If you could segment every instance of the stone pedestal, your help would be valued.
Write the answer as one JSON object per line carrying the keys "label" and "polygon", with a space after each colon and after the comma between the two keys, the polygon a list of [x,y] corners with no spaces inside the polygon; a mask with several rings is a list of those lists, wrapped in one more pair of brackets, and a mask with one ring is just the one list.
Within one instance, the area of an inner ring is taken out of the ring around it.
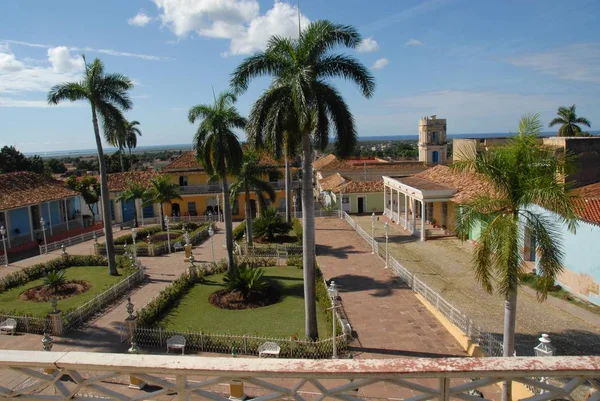
{"label": "stone pedestal", "polygon": [[190,257],[192,254],[192,245],[190,244],[185,244],[184,247],[185,255],[184,262],[188,262],[190,261]]}
{"label": "stone pedestal", "polygon": [[133,316],[134,317],[129,317],[125,319],[125,325],[127,338],[129,343],[133,342],[134,335],[137,325],[137,317]]}
{"label": "stone pedestal", "polygon": [[232,380],[230,383],[230,395],[229,399],[233,401],[242,401],[246,399],[247,397],[244,392],[243,383],[242,381],[236,380]]}
{"label": "stone pedestal", "polygon": [[60,311],[56,311],[58,312],[51,312],[49,315],[51,328],[51,332],[53,336],[62,336],[63,332],[62,312]]}

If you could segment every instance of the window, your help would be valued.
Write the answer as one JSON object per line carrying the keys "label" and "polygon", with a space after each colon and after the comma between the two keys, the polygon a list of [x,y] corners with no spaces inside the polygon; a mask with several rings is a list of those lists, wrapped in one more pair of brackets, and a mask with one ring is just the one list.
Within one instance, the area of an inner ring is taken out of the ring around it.
{"label": "window", "polygon": [[190,202],[188,202],[188,212],[190,216],[196,216],[197,214],[196,206],[196,202],[194,201]]}
{"label": "window", "polygon": [[350,203],[350,197],[348,196],[343,196],[342,198],[342,202],[343,204],[347,204]]}
{"label": "window", "polygon": [[430,202],[426,204],[426,219],[430,221],[432,221],[432,220],[434,217],[433,208],[434,210],[434,204]]}
{"label": "window", "polygon": [[188,186],[188,177],[186,176],[179,176],[179,186]]}
{"label": "window", "polygon": [[235,199],[232,209],[232,214],[235,215],[239,215],[239,200],[237,199]]}
{"label": "window", "polygon": [[277,172],[269,172],[269,181],[272,182],[277,182],[279,178],[279,173]]}

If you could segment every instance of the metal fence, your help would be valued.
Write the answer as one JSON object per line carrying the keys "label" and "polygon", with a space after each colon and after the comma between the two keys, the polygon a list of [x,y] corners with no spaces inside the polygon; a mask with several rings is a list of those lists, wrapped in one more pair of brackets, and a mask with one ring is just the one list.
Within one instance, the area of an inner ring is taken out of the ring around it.
{"label": "metal fence", "polygon": [[61,248],[62,245],[69,246],[76,244],[94,239],[99,237],[104,236],[104,229],[100,229],[85,233],[71,237],[66,238],[62,240],[42,245],[39,246],[40,254],[45,254]]}
{"label": "metal fence", "polygon": [[6,254],[2,254],[1,256],[0,254],[0,266],[3,266],[8,265],[7,260],[7,256]]}
{"label": "metal fence", "polygon": [[43,317],[20,315],[16,315],[0,314],[0,322],[3,322],[8,319],[14,319],[17,323],[16,332],[20,333],[43,334],[45,329],[50,327],[50,321],[48,317]]}
{"label": "metal fence", "polygon": [[[134,333],[134,340],[137,345],[147,349],[166,349],[168,339],[177,335],[183,336],[186,340],[185,351],[225,353],[245,355],[258,355],[258,348],[266,342],[275,342],[280,348],[280,357],[297,358],[318,359],[331,358],[333,350],[333,339],[331,338],[315,341],[296,339],[292,337],[288,338],[278,338],[244,335],[220,334],[212,334],[200,332],[167,330],[159,327],[157,328],[137,327]],[[348,346],[347,336],[343,334],[336,337],[336,346],[339,352],[346,351]]]}
{"label": "metal fence", "polygon": [[63,329],[67,332],[83,324],[88,320],[114,302],[133,288],[144,279],[145,275],[144,270],[139,264],[137,271],[133,273],[121,281],[112,286],[89,301],[71,312],[67,314],[63,317],[64,324]]}
{"label": "metal fence", "polygon": [[[503,352],[502,342],[494,335],[481,329],[473,320],[454,306],[403,266],[394,258],[388,253],[388,265],[409,287],[422,296],[453,324],[459,328],[473,341],[479,344],[485,353],[489,356],[502,356]],[[379,243],[373,238],[344,211],[343,216],[346,221],[368,244],[372,246],[375,253],[385,260],[386,254],[385,243]]]}

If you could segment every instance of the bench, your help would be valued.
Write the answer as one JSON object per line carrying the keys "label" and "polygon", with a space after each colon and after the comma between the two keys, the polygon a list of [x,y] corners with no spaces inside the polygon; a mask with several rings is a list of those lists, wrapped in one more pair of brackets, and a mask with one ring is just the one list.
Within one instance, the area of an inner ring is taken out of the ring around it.
{"label": "bench", "polygon": [[182,354],[183,355],[184,355],[184,351],[186,344],[186,340],[183,336],[179,335],[178,335],[170,337],[167,341],[167,354],[171,349],[174,350],[181,350]]}
{"label": "bench", "polygon": [[280,347],[277,343],[271,342],[264,342],[258,349],[259,357],[263,357],[263,355],[273,355],[277,357],[278,359],[280,351]]}
{"label": "bench", "polygon": [[0,323],[0,333],[6,332],[7,333],[11,332],[9,334],[14,335],[16,331],[17,323],[15,319],[9,318]]}
{"label": "bench", "polygon": [[177,242],[173,244],[174,251],[176,251],[183,250],[184,248],[180,242]]}

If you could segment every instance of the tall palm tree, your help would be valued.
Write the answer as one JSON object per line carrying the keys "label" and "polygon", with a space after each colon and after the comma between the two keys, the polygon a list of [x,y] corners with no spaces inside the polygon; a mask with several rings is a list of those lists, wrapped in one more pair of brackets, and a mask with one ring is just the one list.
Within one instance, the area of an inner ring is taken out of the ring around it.
{"label": "tall palm tree", "polygon": [[590,121],[584,117],[578,117],[576,113],[576,104],[569,107],[560,106],[556,115],[560,116],[555,118],[549,123],[549,127],[553,127],[555,125],[562,124],[558,131],[558,136],[563,137],[583,136],[582,131],[579,125],[583,125],[587,127],[591,127]]}
{"label": "tall palm tree", "polygon": [[[545,299],[547,292],[562,269],[563,252],[558,223],[539,211],[536,206],[552,211],[574,232],[576,227],[576,216],[562,177],[573,169],[569,156],[557,156],[553,151],[536,145],[536,138],[542,130],[542,125],[537,115],[521,117],[518,134],[507,146],[480,153],[474,159],[454,164],[454,168],[463,171],[473,171],[484,175],[492,184],[495,191],[491,194],[481,194],[469,204],[463,206],[457,218],[457,231],[463,238],[477,221],[490,221],[481,233],[474,251],[473,264],[476,278],[485,290],[492,294],[494,281],[498,293],[504,297],[505,310],[503,340],[503,357],[513,356],[515,344],[517,293],[524,265],[520,242],[524,234],[524,227],[528,228],[537,246],[540,300]],[[503,389],[503,401],[510,401],[510,383],[505,383]]]}
{"label": "tall palm tree", "polygon": [[138,210],[136,200],[140,199],[144,200],[147,196],[147,191],[146,187],[138,183],[135,183],[131,181],[127,181],[127,186],[125,190],[118,194],[115,200],[121,202],[127,202],[134,201],[134,226],[138,228]]}
{"label": "tall palm tree", "polygon": [[[361,42],[361,35],[352,27],[324,21],[315,21],[303,30],[297,40],[275,36],[269,40],[266,50],[249,57],[238,66],[231,77],[231,86],[240,92],[245,91],[252,79],[263,76],[273,76],[271,85],[253,107],[247,137],[258,148],[269,142],[282,144],[278,148],[283,149],[283,137],[290,142],[301,144],[303,157],[302,196],[303,220],[303,263],[306,329],[306,336],[313,339],[318,337],[316,313],[315,282],[315,260],[314,203],[312,181],[312,146],[322,149],[328,144],[330,129],[336,134],[336,151],[341,157],[351,154],[357,139],[353,116],[339,91],[326,80],[332,77],[340,77],[356,83],[365,97],[372,97],[376,83],[369,70],[353,57],[331,52],[336,46],[354,48]],[[281,128],[278,134],[274,127]]]}
{"label": "tall palm tree", "polygon": [[140,123],[137,121],[125,121],[123,126],[116,128],[106,140],[113,146],[118,147],[121,168],[121,172],[125,172],[125,167],[123,157],[124,148],[128,148],[130,157],[131,155],[131,149],[137,147],[137,135],[141,136],[141,130],[137,127]]}
{"label": "tall palm tree", "polygon": [[227,177],[228,174],[237,174],[242,164],[243,154],[241,146],[233,129],[243,129],[246,124],[246,119],[240,115],[234,105],[237,99],[235,95],[226,91],[221,93],[216,97],[213,105],[196,105],[189,110],[188,120],[192,123],[201,118],[194,140],[194,146],[198,160],[208,174],[218,177],[222,181],[223,201],[223,210],[228,258],[228,272],[233,273],[235,269],[233,254],[232,216]]}
{"label": "tall palm tree", "polygon": [[125,127],[125,144],[128,149],[130,157],[131,155],[131,151],[137,147],[137,136],[142,136],[141,130],[138,127],[140,123],[135,120],[134,121],[126,122]]}
{"label": "tall palm tree", "polygon": [[151,178],[150,182],[151,186],[143,197],[145,200],[143,205],[149,205],[157,202],[160,206],[160,217],[162,229],[165,230],[166,228],[164,220],[164,210],[163,203],[167,203],[171,204],[173,200],[180,200],[184,199],[179,194],[179,187],[177,184],[171,183],[169,175],[162,175]]}
{"label": "tall palm tree", "polygon": [[92,120],[98,155],[101,184],[102,211],[105,230],[107,256],[110,275],[118,275],[115,259],[112,230],[110,224],[111,220],[109,194],[104,156],[100,134],[100,124],[102,126],[105,137],[109,138],[117,127],[123,126],[125,119],[122,112],[131,108],[132,104],[128,92],[134,86],[129,78],[121,74],[109,74],[105,73],[103,64],[98,58],[88,65],[84,56],[85,70],[85,75],[80,82],[68,82],[52,87],[47,96],[48,104],[57,104],[63,101],[67,100],[72,102],[82,100],[89,102],[91,108]]}
{"label": "tall palm tree", "polygon": [[276,195],[270,183],[261,178],[267,174],[279,173],[278,167],[270,165],[261,165],[258,157],[256,153],[249,149],[244,152],[243,162],[239,171],[233,178],[235,179],[230,188],[230,192],[232,201],[237,198],[238,193],[243,192],[245,197],[246,234],[248,245],[252,246],[252,219],[250,203],[250,193],[254,192],[258,200],[261,211],[265,210],[267,206],[264,194],[266,194],[273,203],[276,199]]}

